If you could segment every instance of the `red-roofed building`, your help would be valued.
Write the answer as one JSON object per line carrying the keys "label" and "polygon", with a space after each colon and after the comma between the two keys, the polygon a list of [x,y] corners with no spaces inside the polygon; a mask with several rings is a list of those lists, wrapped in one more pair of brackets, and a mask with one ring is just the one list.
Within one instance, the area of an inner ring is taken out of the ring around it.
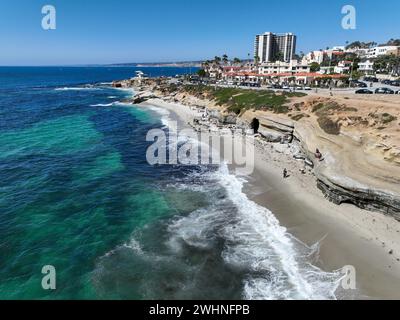
{"label": "red-roofed building", "polygon": [[223,78],[227,81],[237,84],[246,83],[251,83],[274,84],[280,83],[302,85],[316,84],[318,82],[322,82],[330,80],[334,81],[337,85],[338,82],[346,80],[348,76],[341,74],[337,74],[327,75],[318,73],[306,72],[290,73],[292,72],[280,73],[266,73],[264,74],[248,72],[228,72],[223,74]]}

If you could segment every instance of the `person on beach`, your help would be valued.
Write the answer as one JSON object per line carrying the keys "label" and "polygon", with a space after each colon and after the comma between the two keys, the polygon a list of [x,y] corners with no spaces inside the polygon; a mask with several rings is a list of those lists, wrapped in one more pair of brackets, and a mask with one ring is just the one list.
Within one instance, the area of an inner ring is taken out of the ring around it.
{"label": "person on beach", "polygon": [[255,117],[252,121],[251,125],[251,129],[255,130],[254,131],[254,134],[258,134],[259,127],[260,125],[259,120],[256,118]]}
{"label": "person on beach", "polygon": [[283,170],[283,177],[285,180],[288,176],[288,172],[286,168]]}

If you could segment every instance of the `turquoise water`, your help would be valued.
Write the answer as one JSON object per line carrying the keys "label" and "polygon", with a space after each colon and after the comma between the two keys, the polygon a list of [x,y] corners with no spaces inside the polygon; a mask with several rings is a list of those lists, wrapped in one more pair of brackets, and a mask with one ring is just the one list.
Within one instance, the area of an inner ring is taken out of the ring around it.
{"label": "turquoise water", "polygon": [[[150,166],[146,160],[146,134],[150,129],[161,128],[166,131],[164,115],[156,109],[125,105],[121,102],[133,93],[111,88],[104,82],[131,77],[135,70],[130,68],[0,68],[0,299],[324,299],[335,298],[338,273],[326,273],[313,266],[308,259],[316,248],[309,248],[295,240],[281,227],[271,211],[254,203],[242,192],[244,181],[229,173],[227,166],[190,166],[176,165]],[[56,268],[56,291],[42,289],[42,267],[50,264]],[[153,75],[173,75],[186,70],[150,68]]]}
{"label": "turquoise water", "polygon": [[[101,257],[120,245],[130,241],[132,233],[153,221],[179,213],[164,191],[159,189],[158,183],[170,174],[169,168],[152,169],[145,161],[145,135],[150,128],[161,127],[160,117],[153,112],[122,105],[105,107],[93,105],[107,104],[126,98],[131,93],[103,87],[80,90],[79,83],[89,83],[88,69],[84,69],[80,78],[79,69],[15,69],[5,68],[0,70],[0,99],[1,103],[0,134],[0,236],[0,299],[88,299],[100,297],[94,284],[94,271]],[[57,290],[51,292],[41,289],[41,270],[44,265],[53,265],[57,271]],[[119,76],[111,73],[109,79],[103,76],[103,69],[93,69],[92,82],[107,81]],[[100,295],[104,298],[124,298],[117,292]],[[123,73],[128,70],[114,69]],[[140,293],[133,297],[141,298]]]}

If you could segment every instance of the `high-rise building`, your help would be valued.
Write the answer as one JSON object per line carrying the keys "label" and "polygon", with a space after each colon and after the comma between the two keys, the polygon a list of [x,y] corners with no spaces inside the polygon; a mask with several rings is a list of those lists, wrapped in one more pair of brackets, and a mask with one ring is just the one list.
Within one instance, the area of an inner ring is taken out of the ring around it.
{"label": "high-rise building", "polygon": [[258,62],[262,63],[267,62],[274,62],[278,60],[284,62],[290,62],[293,58],[295,54],[296,46],[296,37],[293,33],[279,34],[275,34],[270,32],[266,32],[266,33],[256,36],[255,43],[255,57],[258,57]]}

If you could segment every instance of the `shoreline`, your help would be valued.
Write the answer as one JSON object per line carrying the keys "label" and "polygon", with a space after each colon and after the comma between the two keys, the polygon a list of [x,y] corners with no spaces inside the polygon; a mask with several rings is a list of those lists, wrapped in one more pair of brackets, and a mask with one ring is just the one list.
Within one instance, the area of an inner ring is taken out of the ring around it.
{"label": "shoreline", "polygon": [[[358,298],[365,299],[399,299],[398,284],[400,280],[400,225],[394,218],[386,216],[381,213],[360,209],[353,205],[343,204],[339,206],[328,201],[317,187],[314,174],[309,170],[305,175],[300,172],[301,164],[293,158],[291,154],[282,149],[282,145],[262,141],[263,146],[259,145],[255,148],[255,172],[249,176],[244,191],[251,200],[273,212],[283,226],[287,228],[288,232],[304,243],[310,246],[321,241],[318,267],[329,272],[340,269],[348,265],[354,266],[357,273],[357,292],[345,292],[344,299]],[[169,110],[178,117],[186,124],[191,122],[197,113],[189,107],[178,103],[165,102],[161,99],[150,99],[138,105],[142,107],[153,106]],[[287,179],[282,179],[282,168],[287,168],[291,176]]]}

